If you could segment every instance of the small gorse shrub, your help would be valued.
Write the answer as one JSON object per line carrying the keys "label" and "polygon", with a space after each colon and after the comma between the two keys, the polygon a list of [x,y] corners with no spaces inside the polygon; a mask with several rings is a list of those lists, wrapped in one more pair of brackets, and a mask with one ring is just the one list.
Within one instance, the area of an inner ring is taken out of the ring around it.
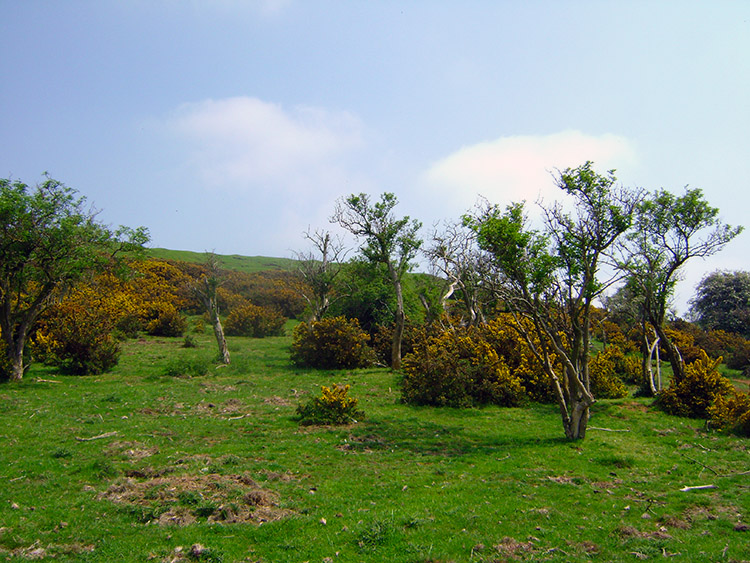
{"label": "small gorse shrub", "polygon": [[335,385],[331,387],[322,386],[321,395],[312,399],[308,403],[298,406],[296,410],[299,422],[304,425],[345,424],[354,423],[364,417],[364,412],[358,409],[358,399],[347,396],[350,386]]}

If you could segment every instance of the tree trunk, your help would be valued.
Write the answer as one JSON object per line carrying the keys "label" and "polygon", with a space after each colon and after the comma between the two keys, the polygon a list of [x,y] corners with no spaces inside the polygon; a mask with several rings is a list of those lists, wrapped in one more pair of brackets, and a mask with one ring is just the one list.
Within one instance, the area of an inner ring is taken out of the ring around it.
{"label": "tree trunk", "polygon": [[684,362],[677,346],[668,338],[662,326],[655,326],[657,334],[664,346],[667,354],[667,359],[670,363],[673,373],[672,381],[678,382],[684,379]]}
{"label": "tree trunk", "polygon": [[572,411],[568,420],[564,422],[564,429],[567,438],[573,440],[581,440],[585,438],[587,426],[590,415],[590,403],[585,399],[575,400],[572,406]]}
{"label": "tree trunk", "polygon": [[403,296],[401,283],[392,267],[391,269],[392,280],[396,294],[397,308],[395,318],[395,324],[392,342],[392,361],[391,366],[394,371],[401,370],[401,355],[402,341],[405,323],[405,317]]}
{"label": "tree trunk", "polygon": [[19,341],[13,341],[9,344],[6,340],[6,356],[10,365],[9,381],[16,382],[22,380],[25,370],[23,355],[25,343],[25,338],[23,338]]}
{"label": "tree trunk", "polygon": [[217,310],[213,309],[211,312],[211,317],[214,333],[218,344],[219,352],[222,362],[226,365],[230,365],[230,355],[228,349],[226,340],[220,318]]}

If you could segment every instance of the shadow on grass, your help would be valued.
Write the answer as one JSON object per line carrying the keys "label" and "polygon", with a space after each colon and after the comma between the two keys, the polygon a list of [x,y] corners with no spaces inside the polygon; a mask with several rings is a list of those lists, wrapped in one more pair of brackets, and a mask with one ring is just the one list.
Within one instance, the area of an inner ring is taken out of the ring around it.
{"label": "shadow on grass", "polygon": [[517,452],[522,450],[570,443],[564,436],[536,435],[531,431],[527,435],[490,431],[485,428],[479,428],[442,425],[434,422],[415,419],[370,419],[364,424],[353,429],[349,439],[350,449],[357,451],[398,450],[411,452],[419,455],[453,457],[496,454],[512,450]]}

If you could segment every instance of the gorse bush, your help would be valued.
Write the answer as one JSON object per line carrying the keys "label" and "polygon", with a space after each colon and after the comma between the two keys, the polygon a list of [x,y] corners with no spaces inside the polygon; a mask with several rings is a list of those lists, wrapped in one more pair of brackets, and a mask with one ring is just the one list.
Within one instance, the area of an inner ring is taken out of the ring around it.
{"label": "gorse bush", "polygon": [[365,367],[371,365],[375,360],[374,352],[368,345],[369,337],[360,327],[357,319],[347,319],[343,317],[334,317],[311,323],[303,322],[296,326],[293,333],[293,341],[291,349],[291,360],[296,366],[326,369],[348,369]]}
{"label": "gorse bush", "polygon": [[304,425],[321,424],[347,424],[356,422],[364,417],[364,412],[358,409],[358,400],[348,396],[350,386],[335,385],[331,387],[322,386],[320,397],[315,397],[305,404],[297,407],[296,412],[300,423]]}
{"label": "gorse bush", "polygon": [[427,336],[416,345],[413,352],[405,357],[403,363],[404,374],[401,383],[402,400],[408,403],[426,405],[461,407],[485,404],[495,404],[503,406],[518,406],[526,395],[520,379],[512,374],[509,366],[477,328],[458,328]]}
{"label": "gorse bush", "polygon": [[244,304],[237,306],[229,313],[224,324],[224,328],[227,335],[232,336],[243,336],[260,338],[268,336],[276,336],[283,335],[284,331],[284,325],[287,319],[273,309],[254,305],[250,303],[246,302]]}
{"label": "gorse bush", "polygon": [[686,366],[684,379],[677,381],[673,381],[669,387],[660,392],[657,398],[659,404],[664,411],[670,414],[698,418],[706,418],[708,414],[708,408],[719,396],[729,394],[734,390],[730,381],[719,373],[718,366],[721,362],[721,358],[712,361],[702,350],[700,357],[692,363]]}
{"label": "gorse bush", "polygon": [[118,363],[120,352],[119,342],[113,337],[114,321],[107,311],[90,302],[78,298],[60,303],[48,310],[41,321],[32,345],[33,351],[45,363],[60,367],[63,371],[76,375],[99,374],[108,371]]}
{"label": "gorse bush", "polygon": [[148,334],[153,336],[176,337],[183,336],[187,328],[187,320],[177,309],[172,303],[166,302],[157,302],[150,305],[147,311],[147,319],[145,325],[145,330]]}
{"label": "gorse bush", "polygon": [[628,391],[620,375],[626,367],[626,357],[622,349],[614,345],[609,345],[603,350],[599,352],[590,359],[589,365],[590,389],[593,395],[598,398],[621,398],[627,396]]}
{"label": "gorse bush", "polygon": [[715,428],[735,433],[742,436],[750,437],[750,394],[735,391],[729,394],[718,395],[708,409],[708,414],[711,425]]}

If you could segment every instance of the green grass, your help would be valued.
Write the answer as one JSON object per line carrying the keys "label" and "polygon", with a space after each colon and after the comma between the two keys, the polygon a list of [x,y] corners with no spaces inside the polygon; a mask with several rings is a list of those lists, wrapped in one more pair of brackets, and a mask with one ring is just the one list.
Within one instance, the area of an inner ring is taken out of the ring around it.
{"label": "green grass", "polygon": [[[271,270],[291,270],[295,268],[296,260],[289,258],[278,258],[257,256],[253,257],[238,255],[217,255],[220,262],[223,267],[230,270],[235,270],[247,273],[254,273]],[[183,251],[160,248],[150,248],[147,253],[149,257],[201,264],[205,262],[206,258],[206,254],[201,252]]]}
{"label": "green grass", "polygon": [[[581,561],[635,561],[645,558],[684,561],[750,561],[750,536],[738,524],[750,524],[750,475],[749,441],[704,431],[702,421],[669,417],[653,409],[647,399],[602,400],[594,406],[590,432],[584,442],[566,442],[555,407],[535,405],[522,409],[442,409],[410,407],[399,402],[397,375],[381,369],[332,372],[296,369],[288,364],[289,337],[259,339],[231,338],[232,366],[215,367],[216,343],[206,334],[196,336],[198,349],[181,349],[182,339],[147,338],[126,342],[120,364],[109,374],[93,377],[61,376],[49,367],[34,367],[20,384],[1,386],[0,475],[0,559],[23,562],[40,555],[59,561],[183,561],[344,562]],[[293,419],[296,406],[332,383],[348,384],[367,416],[359,424],[342,427],[300,427]],[[209,374],[197,377],[169,376],[167,367],[181,363],[209,362]],[[179,514],[191,514],[194,521],[186,525],[157,524]],[[680,487],[709,484],[716,489],[681,492]]]}

